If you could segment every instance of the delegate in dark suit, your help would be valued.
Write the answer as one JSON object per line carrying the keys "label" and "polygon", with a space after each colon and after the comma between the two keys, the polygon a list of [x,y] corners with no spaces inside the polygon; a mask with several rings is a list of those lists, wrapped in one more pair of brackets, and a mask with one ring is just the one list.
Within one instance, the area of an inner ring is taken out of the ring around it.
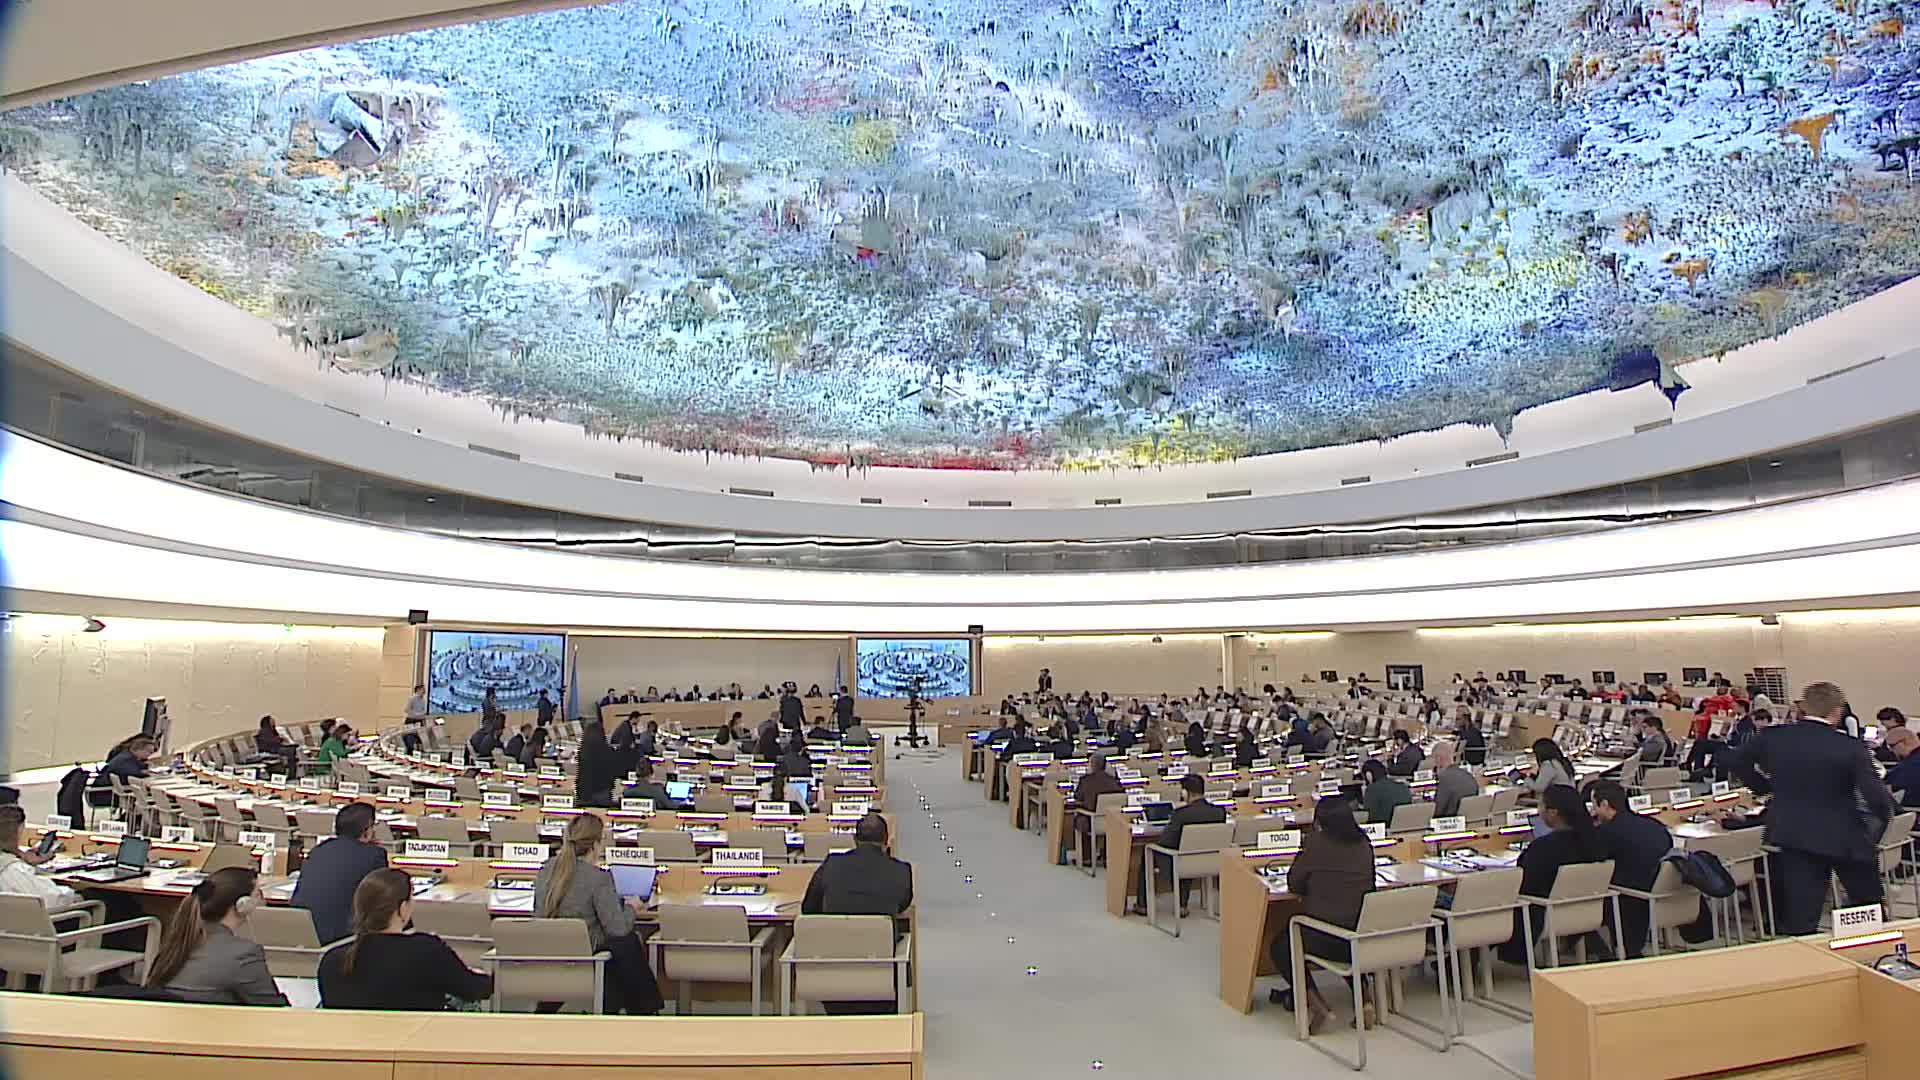
{"label": "delegate in dark suit", "polygon": [[[1106,769],[1103,764],[1098,770],[1091,770],[1080,778],[1074,789],[1073,799],[1076,807],[1092,813],[1097,810],[1100,795],[1117,794],[1124,790],[1117,777]],[[1082,867],[1089,867],[1093,864],[1092,835],[1093,819],[1088,816],[1075,814],[1075,829],[1079,837]],[[1064,860],[1064,850],[1059,855]]]}
{"label": "delegate in dark suit", "polygon": [[[1188,781],[1196,785],[1203,783],[1199,777],[1191,775],[1182,778],[1182,786],[1190,800],[1172,812],[1161,836],[1154,844],[1161,847],[1178,850],[1185,827],[1190,824],[1211,824],[1224,823],[1228,818],[1224,808],[1206,801]],[[1182,881],[1179,886],[1181,908],[1186,908],[1193,885],[1193,881]],[[1138,903],[1144,912],[1147,902],[1148,880],[1143,873],[1137,896]],[[1170,865],[1164,869],[1156,865],[1156,876],[1165,882],[1171,879]],[[1109,872],[1124,872],[1111,869]]]}
{"label": "delegate in dark suit", "polygon": [[782,728],[799,728],[803,726],[804,714],[804,706],[800,698],[788,692],[781,697],[779,703],[779,722]]}
{"label": "delegate in dark suit", "polygon": [[1766,728],[1748,742],[1734,768],[1754,792],[1773,794],[1766,816],[1766,843],[1780,850],[1774,855],[1776,911],[1780,932],[1792,936],[1814,932],[1830,878],[1837,873],[1852,905],[1877,903],[1882,897],[1876,850],[1877,835],[1870,835],[1859,807],[1860,800],[1883,824],[1893,816],[1893,806],[1885,786],[1877,777],[1866,745],[1817,719]]}
{"label": "delegate in dark suit", "polygon": [[352,897],[361,880],[370,872],[388,866],[387,852],[382,847],[339,835],[322,842],[307,855],[290,901],[290,906],[307,909],[311,913],[318,939],[325,944],[350,936],[352,931]]}
{"label": "delegate in dark suit", "polygon": [[[1619,811],[1612,819],[1597,825],[1608,857],[1616,862],[1611,884],[1640,891],[1650,890],[1659,872],[1662,860],[1673,848],[1671,835],[1665,825],[1656,819],[1629,810]],[[1647,901],[1624,896],[1620,901],[1622,929],[1628,957],[1638,957],[1646,945],[1650,920],[1650,906]]]}

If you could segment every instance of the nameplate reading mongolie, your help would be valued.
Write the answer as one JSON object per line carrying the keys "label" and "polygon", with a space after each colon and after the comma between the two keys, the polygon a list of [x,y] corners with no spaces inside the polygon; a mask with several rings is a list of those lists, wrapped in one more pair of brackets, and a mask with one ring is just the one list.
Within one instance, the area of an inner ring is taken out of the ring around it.
{"label": "nameplate reading mongolie", "polygon": [[516,805],[516,795],[510,792],[484,792],[482,798],[482,806],[486,809],[510,809]]}
{"label": "nameplate reading mongolie", "polygon": [[542,796],[542,810],[574,810],[574,796],[565,794],[547,794]]}

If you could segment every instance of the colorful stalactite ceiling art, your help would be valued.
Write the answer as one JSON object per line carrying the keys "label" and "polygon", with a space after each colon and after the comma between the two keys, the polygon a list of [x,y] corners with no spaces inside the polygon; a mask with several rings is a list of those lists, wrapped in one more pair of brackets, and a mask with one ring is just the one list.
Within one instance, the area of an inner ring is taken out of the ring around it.
{"label": "colorful stalactite ceiling art", "polygon": [[1598,388],[1681,391],[1674,366],[1771,336],[1919,273],[1920,0],[1639,3],[1616,0],[1206,0],[691,0],[548,13],[289,55],[94,94],[0,117],[4,162],[72,212],[204,290],[278,323],[289,342],[344,372],[385,375],[678,450],[800,457],[821,464],[1082,468],[1202,461],[1400,435],[1463,421],[1508,428],[1518,410]]}

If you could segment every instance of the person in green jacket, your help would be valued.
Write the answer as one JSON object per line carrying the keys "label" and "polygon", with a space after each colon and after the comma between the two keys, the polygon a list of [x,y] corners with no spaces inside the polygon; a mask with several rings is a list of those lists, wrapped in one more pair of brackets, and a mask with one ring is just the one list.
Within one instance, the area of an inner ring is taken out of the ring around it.
{"label": "person in green jacket", "polygon": [[1390,824],[1396,807],[1412,803],[1412,794],[1407,784],[1389,775],[1384,764],[1376,759],[1370,759],[1362,765],[1362,775],[1365,781],[1362,799],[1370,823]]}
{"label": "person in green jacket", "polygon": [[331,773],[333,764],[337,760],[345,758],[350,754],[349,743],[355,738],[350,725],[341,723],[335,725],[321,744],[315,760],[314,771],[318,773]]}

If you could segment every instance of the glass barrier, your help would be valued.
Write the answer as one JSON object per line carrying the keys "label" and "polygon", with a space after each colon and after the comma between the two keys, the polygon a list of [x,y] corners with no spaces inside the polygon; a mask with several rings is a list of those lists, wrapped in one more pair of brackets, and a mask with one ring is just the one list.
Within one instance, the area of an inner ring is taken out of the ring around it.
{"label": "glass barrier", "polygon": [[1763,455],[1654,478],[1520,502],[1389,520],[1229,534],[1158,537],[1119,541],[944,542],[748,533],[592,517],[423,487],[334,465],[220,432],[87,381],[34,354],[8,346],[5,423],[15,431],[159,476],[356,520],[472,538],[604,555],[838,570],[976,572],[1112,571],[1215,566],[1382,554],[1563,535],[1676,519],[1861,487],[1920,474],[1920,414],[1871,429],[1821,439]]}

